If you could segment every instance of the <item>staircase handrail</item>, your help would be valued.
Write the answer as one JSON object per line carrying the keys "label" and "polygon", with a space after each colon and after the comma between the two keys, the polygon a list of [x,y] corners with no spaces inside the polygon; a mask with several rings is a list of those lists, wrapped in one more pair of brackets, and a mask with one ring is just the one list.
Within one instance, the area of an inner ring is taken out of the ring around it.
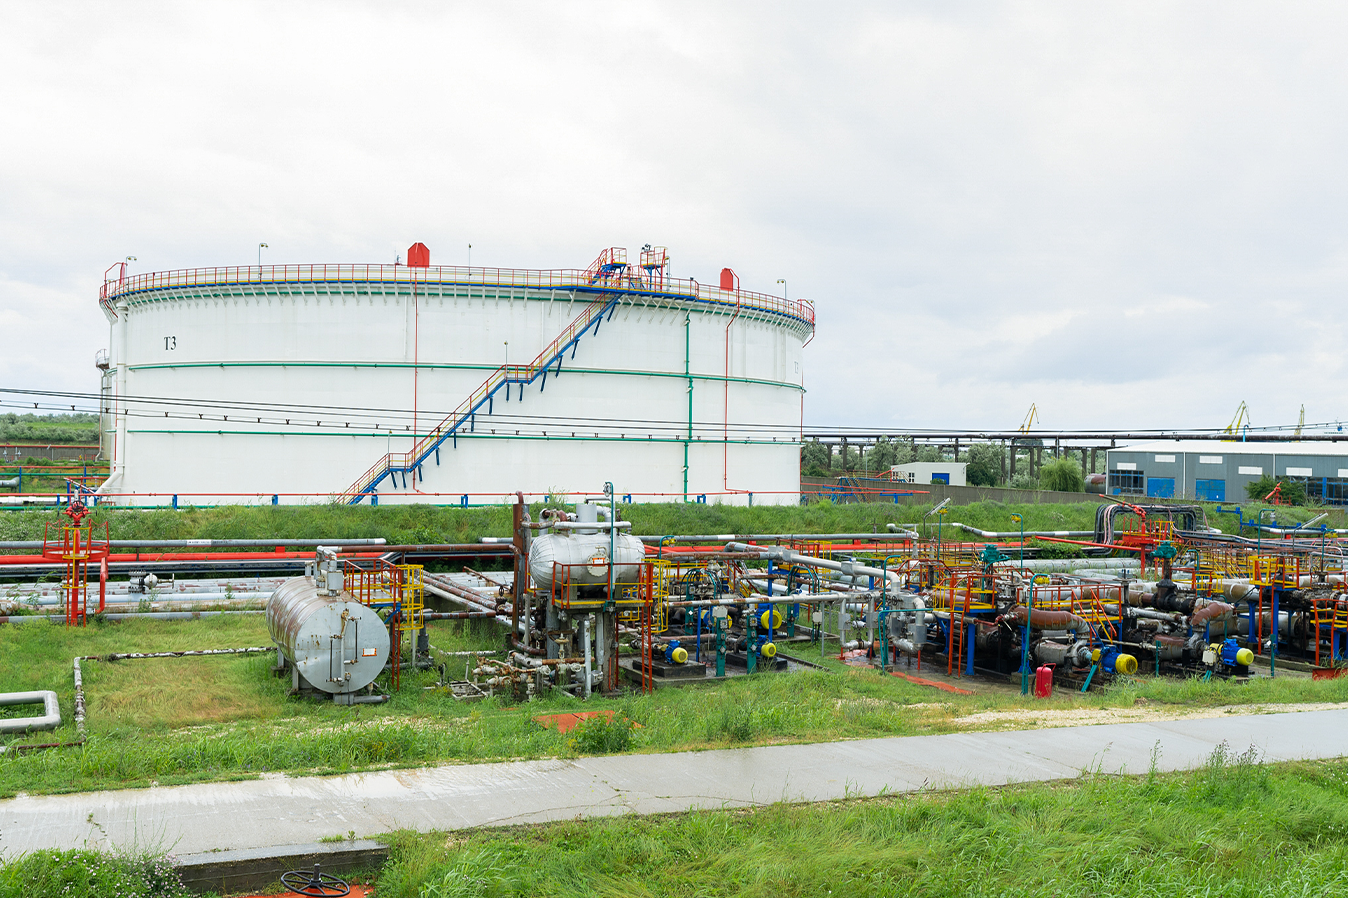
{"label": "staircase handrail", "polygon": [[425,435],[417,440],[409,450],[399,453],[387,453],[355,481],[340,497],[350,502],[370,491],[374,483],[391,471],[414,467],[466,420],[476,408],[505,383],[531,383],[601,314],[608,310],[617,300],[617,296],[602,296],[592,302],[574,319],[527,365],[501,365],[454,410]]}

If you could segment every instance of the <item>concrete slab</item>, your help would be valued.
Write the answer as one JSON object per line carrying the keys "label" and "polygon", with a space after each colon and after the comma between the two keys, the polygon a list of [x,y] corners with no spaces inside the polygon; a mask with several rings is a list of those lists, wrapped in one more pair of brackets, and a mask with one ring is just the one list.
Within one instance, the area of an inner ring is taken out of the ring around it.
{"label": "concrete slab", "polygon": [[349,842],[279,846],[260,849],[207,852],[178,857],[176,867],[184,884],[196,894],[211,891],[226,893],[262,888],[280,880],[282,874],[292,870],[312,870],[315,864],[321,865],[322,872],[338,876],[356,870],[366,870],[381,867],[388,855],[388,848],[381,843],[367,840],[357,840]]}
{"label": "concrete slab", "polygon": [[447,766],[324,777],[269,776],[253,781],[50,796],[22,796],[0,802],[0,851],[10,854],[47,847],[150,847],[180,854],[228,849],[266,849],[356,833],[363,838],[401,828],[446,830],[589,817],[757,805],[783,801],[815,801],[932,789],[1071,778],[1088,769],[1112,773],[1146,773],[1155,750],[1160,770],[1200,767],[1222,741],[1238,754],[1253,744],[1267,761],[1348,756],[1348,709],[1329,710],[987,733],[971,733],[661,754]]}

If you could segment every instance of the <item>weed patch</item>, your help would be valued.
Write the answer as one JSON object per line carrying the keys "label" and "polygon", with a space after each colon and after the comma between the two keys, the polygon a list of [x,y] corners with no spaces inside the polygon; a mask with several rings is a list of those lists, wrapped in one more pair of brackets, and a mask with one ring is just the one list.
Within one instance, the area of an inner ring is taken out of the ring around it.
{"label": "weed patch", "polygon": [[1234,753],[1228,742],[1223,741],[1213,751],[1193,781],[1192,794],[1196,800],[1225,807],[1236,807],[1252,800],[1257,796],[1267,792],[1269,782],[1268,769],[1260,763],[1259,749],[1252,745],[1240,754]]}
{"label": "weed patch", "polygon": [[610,716],[599,715],[581,720],[572,731],[568,744],[569,749],[579,754],[613,754],[625,752],[632,746],[633,738],[634,722],[618,714]]}
{"label": "weed patch", "polygon": [[34,896],[78,896],[82,898],[188,898],[190,894],[167,857],[150,855],[110,855],[88,850],[42,850],[27,854],[0,865],[0,898],[30,898]]}
{"label": "weed patch", "polygon": [[753,708],[742,704],[721,702],[708,718],[706,732],[708,741],[713,742],[724,739],[734,743],[741,743],[750,741],[756,733]]}

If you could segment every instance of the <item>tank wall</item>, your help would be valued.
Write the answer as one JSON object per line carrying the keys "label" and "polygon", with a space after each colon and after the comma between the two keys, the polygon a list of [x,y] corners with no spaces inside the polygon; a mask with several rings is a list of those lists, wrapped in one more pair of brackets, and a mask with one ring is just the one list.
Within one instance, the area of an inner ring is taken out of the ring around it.
{"label": "tank wall", "polygon": [[[231,493],[278,495],[281,501],[322,501],[285,494],[341,492],[388,451],[405,451],[413,441],[413,407],[418,431],[438,423],[504,362],[529,363],[587,304],[516,290],[509,299],[438,294],[378,296],[289,295],[212,297],[180,289],[173,296],[132,303],[127,314],[127,352],[113,364],[126,365],[128,396],[191,397],[190,415],[213,401],[222,407],[194,420],[184,418],[184,404],[138,401],[127,421],[125,476],[117,491],[198,494],[192,501],[254,501]],[[563,359],[561,375],[496,397],[490,415],[479,414],[472,433],[442,446],[438,466],[427,464],[421,491],[449,496],[522,490],[592,492],[612,480],[621,492],[682,494],[684,457],[690,411],[685,364],[693,376],[688,492],[696,494],[754,490],[756,502],[797,501],[803,337],[778,323],[677,309],[650,309],[624,304]],[[421,500],[414,491],[383,482],[379,501]]]}

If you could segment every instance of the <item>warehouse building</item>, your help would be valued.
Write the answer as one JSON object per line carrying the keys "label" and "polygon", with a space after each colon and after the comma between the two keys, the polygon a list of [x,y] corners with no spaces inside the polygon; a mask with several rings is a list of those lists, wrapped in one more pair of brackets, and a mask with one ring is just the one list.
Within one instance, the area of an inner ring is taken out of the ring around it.
{"label": "warehouse building", "polygon": [[1247,498],[1246,485],[1267,476],[1285,477],[1304,485],[1308,499],[1329,504],[1348,504],[1348,442],[1298,442],[1170,441],[1144,443],[1107,450],[1107,495],[1194,499],[1209,501],[1240,501]]}
{"label": "warehouse building", "polygon": [[912,462],[905,464],[891,466],[890,480],[898,482],[928,484],[935,483],[957,486],[967,486],[966,475],[967,463],[961,462],[942,461],[940,462]]}

